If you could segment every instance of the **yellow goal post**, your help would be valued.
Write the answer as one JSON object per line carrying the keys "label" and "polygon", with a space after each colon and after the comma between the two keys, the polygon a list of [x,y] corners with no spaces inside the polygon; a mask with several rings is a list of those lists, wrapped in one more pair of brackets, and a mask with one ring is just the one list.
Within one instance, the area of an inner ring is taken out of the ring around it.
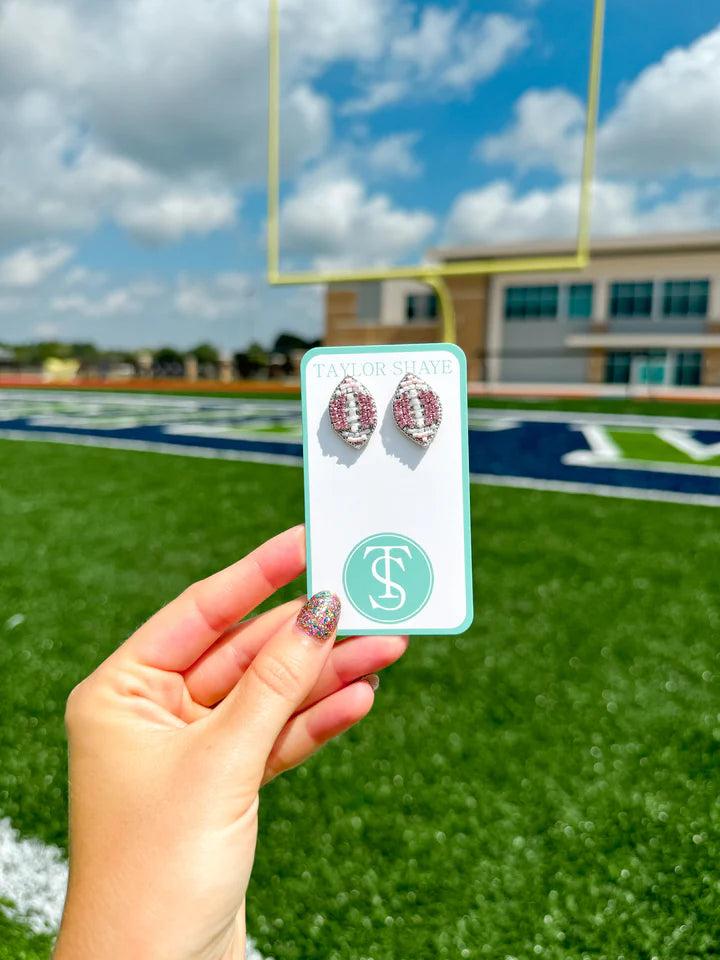
{"label": "yellow goal post", "polygon": [[589,263],[592,198],[600,89],[605,9],[605,0],[594,0],[584,150],[580,189],[580,199],[576,253],[565,255],[471,260],[385,268],[349,269],[335,272],[311,271],[280,272],[280,0],[270,0],[268,148],[267,278],[270,285],[321,284],[408,279],[419,280],[429,285],[436,293],[442,317],[443,339],[447,342],[456,342],[456,329],[453,303],[445,277],[518,272],[581,270]]}

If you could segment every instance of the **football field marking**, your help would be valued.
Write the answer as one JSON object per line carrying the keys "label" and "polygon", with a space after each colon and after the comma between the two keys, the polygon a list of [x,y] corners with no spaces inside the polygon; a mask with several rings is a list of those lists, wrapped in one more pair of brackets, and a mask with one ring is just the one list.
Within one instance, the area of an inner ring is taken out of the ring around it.
{"label": "football field marking", "polygon": [[670,428],[656,430],[656,435],[665,442],[674,447],[694,460],[699,461],[709,460],[720,456],[720,442],[706,444],[696,439],[687,433]]}
{"label": "football field marking", "polygon": [[[471,408],[470,413],[472,482],[566,493],[717,506],[720,502],[720,467],[710,461],[720,453],[720,420],[539,410]],[[59,391],[54,393],[0,390],[0,439],[25,440],[265,464],[302,467],[299,401],[291,400],[106,394]],[[646,431],[690,458],[690,463],[625,458],[613,429]],[[530,429],[540,431],[557,426],[584,438],[575,450],[556,435],[539,433],[536,438]],[[697,438],[714,433],[706,443]],[[588,481],[581,477],[588,469]]]}
{"label": "football field marking", "polygon": [[56,934],[59,927],[67,888],[68,867],[62,853],[57,847],[47,846],[35,839],[22,839],[7,818],[0,822],[0,901],[6,900],[12,905],[6,906],[0,903],[0,908],[7,917],[28,927],[35,934]]}
{"label": "football field marking", "polygon": [[[0,910],[11,920],[23,925],[35,934],[56,935],[59,929],[68,882],[68,865],[61,850],[55,846],[47,845],[36,839],[22,838],[12,825],[9,819],[0,819]],[[246,960],[265,960],[256,948],[253,941],[248,937],[246,948]]]}
{"label": "football field marking", "polygon": [[471,481],[483,485],[573,494],[582,494],[613,498],[657,502],[662,502],[710,507],[720,507],[720,496],[686,493],[620,486],[529,478],[514,476],[502,476],[491,474],[471,474]]}
{"label": "football field marking", "polygon": [[[583,434],[590,448],[571,451],[561,458],[563,463],[572,466],[612,468],[621,471],[633,470],[647,472],[709,477],[720,477],[720,466],[706,466],[702,462],[690,463],[682,463],[671,461],[636,459],[626,455],[604,427],[598,426],[583,426],[578,425],[574,429]],[[672,429],[659,429],[651,431],[653,435],[697,461],[707,460],[720,455],[720,443],[704,444],[686,433]]]}

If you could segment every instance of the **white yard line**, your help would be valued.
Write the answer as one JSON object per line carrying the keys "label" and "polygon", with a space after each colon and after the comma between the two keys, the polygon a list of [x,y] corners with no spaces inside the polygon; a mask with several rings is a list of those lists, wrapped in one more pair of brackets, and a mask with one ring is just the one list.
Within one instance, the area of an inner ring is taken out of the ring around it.
{"label": "white yard line", "polygon": [[526,422],[581,424],[626,427],[645,427],[655,429],[662,427],[670,427],[700,431],[720,431],[720,419],[688,418],[643,415],[633,415],[602,413],[579,413],[571,411],[559,411],[500,409],[495,410],[474,407],[469,409],[469,423],[472,428],[474,419],[508,419]]}
{"label": "white yard line", "polygon": [[[583,434],[598,462],[623,460],[623,452],[610,436],[604,426],[596,425],[574,426],[572,429]],[[565,463],[567,456],[573,456],[569,454],[562,458]]]}
{"label": "white yard line", "polygon": [[[697,494],[688,494],[666,491],[585,483],[580,483],[488,474],[471,474],[470,478],[472,482],[485,485],[575,494],[581,494],[623,499],[664,502],[716,507],[720,507],[720,496]],[[603,463],[603,467],[608,465]]]}
{"label": "white yard line", "polygon": [[[0,901],[7,901],[10,907],[0,902],[0,909],[7,917],[27,927],[35,934],[56,935],[59,929],[68,881],[68,865],[58,847],[44,845],[40,840],[21,838],[8,819],[0,819]],[[246,960],[266,960],[257,950],[252,940],[248,938]]]}
{"label": "white yard line", "polygon": [[81,410],[86,409],[90,405],[117,407],[122,406],[144,409],[169,406],[179,410],[194,412],[199,409],[215,408],[242,415],[260,408],[288,413],[300,413],[300,401],[279,396],[277,400],[263,399],[201,396],[193,397],[158,394],[132,394],[63,390],[41,391],[26,390],[0,390],[0,404],[4,401],[14,402],[21,401],[40,405],[77,401]]}
{"label": "white yard line", "polygon": [[703,461],[720,457],[720,442],[706,444],[697,440],[685,432],[670,428],[663,428],[655,431],[658,438],[669,444],[696,461]]}
{"label": "white yard line", "polygon": [[63,444],[157,453],[212,459],[217,459],[297,466],[302,466],[302,456],[295,457],[290,455],[270,454],[248,450],[243,450],[188,446],[181,444],[170,444],[128,439],[65,434],[42,431],[25,432],[27,431],[0,430],[0,439],[49,442]]}
{"label": "white yard line", "polygon": [[[720,477],[720,467],[710,467],[700,463],[687,464],[671,461],[667,462],[625,458],[623,452],[603,426],[582,426],[578,425],[572,428],[583,434],[590,448],[571,451],[561,457],[562,463],[569,466],[598,467],[627,471],[631,470],[655,473],[677,474],[708,477]],[[681,431],[667,428],[653,431],[656,436],[687,455],[697,460],[708,459],[720,455],[720,444],[703,444]]]}
{"label": "white yard line", "polygon": [[38,840],[20,838],[8,819],[1,819],[0,824],[0,900],[8,901],[12,906],[0,905],[0,909],[11,919],[21,922],[37,934],[55,934],[59,927],[67,887],[68,867],[61,851],[53,846],[46,846]]}

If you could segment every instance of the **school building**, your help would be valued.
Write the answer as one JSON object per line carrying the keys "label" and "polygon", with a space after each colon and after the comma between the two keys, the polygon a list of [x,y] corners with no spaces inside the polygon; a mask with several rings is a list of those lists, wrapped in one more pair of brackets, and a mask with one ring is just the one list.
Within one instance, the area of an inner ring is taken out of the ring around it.
{"label": "school building", "polygon": [[[456,311],[457,341],[468,357],[470,379],[492,385],[547,385],[598,384],[680,387],[720,387],[720,232],[595,239],[588,267],[580,272],[511,274],[447,278]],[[413,280],[334,284],[327,288],[325,344],[329,346],[432,342],[443,339],[436,298],[427,286]],[[433,262],[574,254],[574,249],[569,241],[444,248],[430,253]]]}

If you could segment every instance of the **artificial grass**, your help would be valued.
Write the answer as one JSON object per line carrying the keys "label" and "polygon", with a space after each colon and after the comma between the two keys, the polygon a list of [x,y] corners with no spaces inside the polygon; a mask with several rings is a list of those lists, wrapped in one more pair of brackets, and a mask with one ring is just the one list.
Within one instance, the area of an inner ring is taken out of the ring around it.
{"label": "artificial grass", "polygon": [[707,467],[715,467],[720,465],[720,457],[714,457],[698,461],[665,441],[653,433],[647,431],[619,430],[607,430],[610,436],[620,448],[627,459],[636,460],[646,460],[658,463],[679,463]]}
{"label": "artificial grass", "polygon": [[0,910],[0,960],[34,960],[50,956],[54,939],[46,935],[33,935],[25,927],[10,920]]}
{"label": "artificial grass", "polygon": [[[358,958],[518,957],[681,960],[714,954],[720,941],[718,764],[720,752],[717,562],[717,514],[708,508],[473,487],[476,623],[462,638],[414,638],[404,659],[385,673],[371,716],[304,766],[267,786],[261,801],[261,834],[248,903],[248,929],[265,955],[281,960]],[[63,711],[67,692],[144,619],[193,580],[229,563],[265,538],[302,519],[302,474],[298,469],[39,444],[0,442],[2,537],[0,553],[0,810],[21,832],[64,846],[66,825]],[[24,939],[27,960],[48,957],[46,944]],[[302,582],[282,590],[279,600],[303,591]]]}

